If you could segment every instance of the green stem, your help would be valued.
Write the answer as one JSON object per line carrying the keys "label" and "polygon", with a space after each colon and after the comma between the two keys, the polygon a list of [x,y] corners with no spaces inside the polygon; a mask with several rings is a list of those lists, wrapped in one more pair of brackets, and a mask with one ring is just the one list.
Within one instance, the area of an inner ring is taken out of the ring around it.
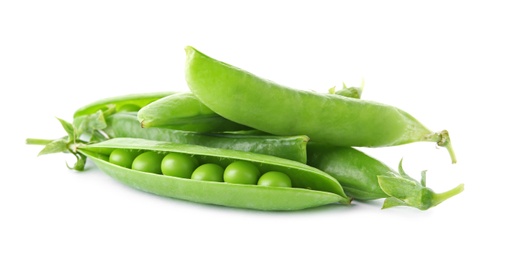
{"label": "green stem", "polygon": [[54,140],[46,139],[29,138],[26,139],[26,144],[33,145],[46,145],[52,142]]}
{"label": "green stem", "polygon": [[435,206],[448,199],[460,193],[464,190],[464,184],[461,184],[456,187],[446,192],[433,194],[432,199],[432,205]]}
{"label": "green stem", "polygon": [[453,149],[449,134],[447,130],[444,130],[439,133],[434,133],[429,135],[425,137],[425,141],[429,141],[436,142],[438,146],[444,147],[447,149],[453,164],[455,164],[457,161],[455,153]]}

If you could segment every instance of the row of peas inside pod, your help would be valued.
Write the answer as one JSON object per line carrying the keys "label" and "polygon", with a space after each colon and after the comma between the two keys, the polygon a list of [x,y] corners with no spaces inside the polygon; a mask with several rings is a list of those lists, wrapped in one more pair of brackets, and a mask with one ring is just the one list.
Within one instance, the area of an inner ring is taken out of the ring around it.
{"label": "row of peas inside pod", "polygon": [[223,182],[239,184],[255,184],[263,186],[282,187],[292,187],[291,180],[286,174],[278,171],[268,171],[262,174],[259,169],[254,163],[246,161],[235,161],[228,164],[225,168],[215,163],[202,163],[195,157],[187,154],[171,152],[169,153],[162,153],[154,151],[133,150],[123,149],[114,149],[108,157],[109,162],[124,167],[139,171],[176,177],[206,181]]}

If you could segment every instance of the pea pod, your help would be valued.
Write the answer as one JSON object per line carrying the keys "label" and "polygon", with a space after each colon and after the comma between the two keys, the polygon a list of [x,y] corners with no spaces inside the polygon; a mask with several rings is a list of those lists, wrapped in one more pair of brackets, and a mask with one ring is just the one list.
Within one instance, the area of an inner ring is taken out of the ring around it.
{"label": "pea pod", "polygon": [[[199,132],[220,132],[229,131],[248,130],[252,128],[231,121],[219,115],[206,106],[194,95],[188,92],[183,92],[167,96],[159,99],[141,108],[138,113],[138,119],[143,128],[158,127],[163,127],[180,130]],[[329,90],[329,94],[341,95],[347,97],[355,98],[359,99],[362,93],[363,83],[361,87],[347,87],[343,83],[343,88],[337,91],[334,87]]]}
{"label": "pea pod", "polygon": [[158,99],[174,94],[174,92],[155,92],[151,93],[131,94],[111,97],[100,99],[86,105],[76,110],[74,114],[72,123],[75,129],[74,134],[75,138],[84,138],[91,142],[101,141],[106,138],[99,132],[106,127],[105,116],[124,111],[137,111],[142,107]]}
{"label": "pea pod", "polygon": [[140,109],[138,113],[138,119],[142,127],[146,128],[153,127],[164,127],[181,130],[200,132],[218,132],[250,129],[249,127],[233,122],[222,117],[215,113],[202,103],[191,93],[187,92],[179,93],[159,99]]}
{"label": "pea pod", "polygon": [[199,133],[187,131],[182,131],[161,127],[140,128],[136,113],[117,113],[107,117],[106,122],[107,126],[103,131],[111,138],[126,137],[147,139],[152,140],[192,144],[227,149],[266,154],[305,163],[307,158],[306,145],[309,138],[306,136],[279,136],[255,134],[245,134],[223,133],[211,134],[213,133]]}
{"label": "pea pod", "polygon": [[322,94],[314,92],[292,89],[262,78],[248,72],[212,58],[189,46],[185,48],[187,55],[185,71],[187,84],[191,90],[201,102],[218,114],[232,121],[269,133],[277,135],[308,135],[311,141],[338,146],[383,147],[425,141],[435,142],[440,146],[446,147],[454,164],[456,160],[447,130],[434,133],[408,113],[396,107],[375,102],[344,97],[340,95]]}
{"label": "pea pod", "polygon": [[402,166],[401,161],[397,172],[383,163],[354,148],[348,147],[335,147],[313,143],[309,143],[307,147],[308,153],[308,164],[321,170],[327,173],[339,181],[344,189],[347,195],[359,200],[371,200],[385,198],[383,208],[388,208],[396,206],[408,206],[417,208],[421,210],[426,210],[439,204],[449,198],[462,192],[463,190],[463,183],[447,192],[441,193],[436,193],[426,186],[426,175],[424,171],[420,182],[416,181],[404,172]]}
{"label": "pea pod", "polygon": [[82,116],[90,115],[95,113],[100,110],[106,111],[107,110],[112,110],[116,111],[120,109],[121,110],[123,106],[129,106],[131,111],[134,104],[139,109],[143,107],[152,102],[164,97],[174,94],[176,92],[155,92],[151,93],[144,93],[123,95],[105,98],[93,102],[79,108],[75,112],[73,116],[75,118]]}
{"label": "pea pod", "polygon": [[[180,144],[142,139],[124,138],[117,138],[98,143],[77,145],[74,149],[93,160],[100,169],[115,179],[131,187],[147,192],[169,197],[202,203],[261,210],[296,210],[334,203],[349,204],[351,200],[345,194],[340,184],[333,178],[319,170],[301,163],[271,156],[223,149],[184,144]],[[192,155],[204,163],[215,163],[223,166],[235,161],[245,161],[254,163],[263,171],[279,171],[286,172],[295,187],[272,187],[253,185],[202,181],[143,172],[122,167],[108,162],[104,158],[114,150],[119,149],[154,151],[160,153],[166,153],[173,152]]]}

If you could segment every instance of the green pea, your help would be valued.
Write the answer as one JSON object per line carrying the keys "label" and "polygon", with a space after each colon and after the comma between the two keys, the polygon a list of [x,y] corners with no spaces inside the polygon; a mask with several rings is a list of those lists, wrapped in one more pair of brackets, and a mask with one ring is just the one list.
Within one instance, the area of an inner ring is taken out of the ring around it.
{"label": "green pea", "polygon": [[114,149],[109,156],[109,162],[127,168],[131,168],[132,164],[134,160],[140,153],[139,151],[124,149]]}
{"label": "green pea", "polygon": [[134,160],[132,164],[132,169],[135,170],[152,173],[161,174],[161,163],[164,156],[165,155],[152,151],[146,151],[137,156]]}
{"label": "green pea", "polygon": [[270,171],[265,173],[259,178],[259,179],[257,184],[261,186],[282,187],[292,187],[291,183],[291,179],[284,173],[276,171]]}
{"label": "green pea", "polygon": [[139,106],[135,104],[125,104],[121,106],[117,109],[117,112],[136,112],[140,110],[140,106]]}
{"label": "green pea", "polygon": [[191,156],[186,154],[176,153],[169,153],[162,159],[161,166],[161,170],[164,175],[179,177],[186,178],[190,178],[194,170],[198,167],[198,163],[197,159]]}
{"label": "green pea", "polygon": [[229,183],[244,184],[256,184],[260,175],[260,171],[253,163],[245,161],[236,161],[226,166],[223,177],[225,182]]}
{"label": "green pea", "polygon": [[224,168],[216,164],[211,163],[207,163],[200,166],[195,169],[191,176],[191,179],[206,181],[224,182],[223,181]]}

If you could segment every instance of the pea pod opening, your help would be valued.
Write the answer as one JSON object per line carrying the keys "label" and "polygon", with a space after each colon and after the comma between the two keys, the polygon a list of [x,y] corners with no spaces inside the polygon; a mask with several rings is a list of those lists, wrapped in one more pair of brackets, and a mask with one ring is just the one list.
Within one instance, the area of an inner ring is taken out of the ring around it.
{"label": "pea pod opening", "polygon": [[[117,138],[94,144],[81,144],[74,147],[75,151],[93,160],[98,167],[107,174],[119,181],[131,187],[155,194],[202,203],[262,210],[296,210],[334,203],[349,204],[351,200],[343,191],[342,187],[335,179],[315,168],[293,161],[266,155],[192,145],[165,142],[131,138]],[[193,155],[201,162],[216,163],[223,166],[231,162],[239,160],[255,163],[263,171],[273,170],[284,172],[289,176],[294,186],[292,188],[209,182],[161,175],[133,170],[112,164],[104,160],[105,156],[117,148],[146,150],[160,152],[175,152]]]}
{"label": "pea pod opening", "polygon": [[218,114],[234,122],[276,135],[309,135],[310,141],[339,146],[380,147],[391,146],[423,141],[435,142],[440,146],[446,147],[453,163],[457,162],[455,157],[448,131],[433,132],[408,113],[396,107],[376,102],[344,97],[340,95],[323,94],[314,92],[292,89],[257,76],[241,69],[212,58],[190,46],[185,47],[187,56],[185,68],[186,80],[190,89],[202,103]]}
{"label": "pea pod opening", "polygon": [[161,98],[175,94],[175,92],[169,91],[163,92],[139,93],[115,96],[101,99],[95,101],[85,105],[77,109],[74,113],[73,118],[90,115],[95,113],[100,110],[106,111],[107,110],[111,110],[116,111],[120,109],[125,105],[129,106],[134,105],[138,107],[138,109],[143,107]]}

